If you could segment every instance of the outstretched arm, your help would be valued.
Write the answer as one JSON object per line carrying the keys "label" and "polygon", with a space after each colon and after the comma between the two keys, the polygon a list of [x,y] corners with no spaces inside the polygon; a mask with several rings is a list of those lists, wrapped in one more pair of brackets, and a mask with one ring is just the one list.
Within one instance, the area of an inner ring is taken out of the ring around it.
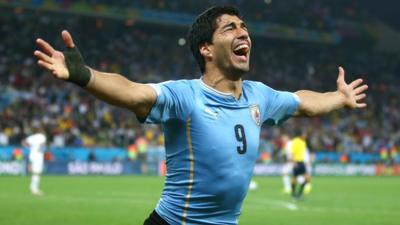
{"label": "outstretched arm", "polygon": [[314,116],[324,114],[345,107],[354,109],[355,108],[363,108],[367,106],[364,102],[360,101],[366,97],[365,91],[368,89],[368,86],[364,84],[362,79],[358,79],[348,84],[344,81],[345,73],[342,67],[339,67],[339,72],[337,80],[337,90],[333,92],[328,92],[322,93],[306,90],[301,90],[294,93],[299,97],[300,101],[300,105],[298,111],[294,114],[297,116]]}
{"label": "outstretched arm", "polygon": [[98,98],[111,104],[130,109],[140,118],[146,118],[156,100],[156,94],[152,87],[146,85],[133,82],[118,74],[100,72],[90,68],[85,65],[83,59],[76,47],[71,36],[68,31],[62,31],[61,35],[67,50],[63,52],[56,50],[48,43],[41,39],[37,39],[36,42],[40,49],[35,51],[34,54],[37,57],[39,65],[52,73],[52,75],[59,79],[75,83],[84,88],[89,92]]}

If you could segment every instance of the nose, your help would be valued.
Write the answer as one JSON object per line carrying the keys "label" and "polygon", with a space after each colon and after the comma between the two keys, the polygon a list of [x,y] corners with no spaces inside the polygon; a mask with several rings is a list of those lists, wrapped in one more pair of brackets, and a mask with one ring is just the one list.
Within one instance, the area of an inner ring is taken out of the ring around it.
{"label": "nose", "polygon": [[240,29],[237,29],[238,37],[239,35],[238,39],[244,40],[249,39],[249,35],[248,31],[242,28],[238,28]]}

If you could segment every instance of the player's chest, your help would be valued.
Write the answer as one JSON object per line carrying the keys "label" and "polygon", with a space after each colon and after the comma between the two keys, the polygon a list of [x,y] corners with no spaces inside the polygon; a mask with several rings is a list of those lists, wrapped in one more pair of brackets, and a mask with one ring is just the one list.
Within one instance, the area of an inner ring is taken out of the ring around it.
{"label": "player's chest", "polygon": [[229,149],[231,148],[235,150],[240,154],[247,152],[250,149],[255,150],[258,146],[261,121],[260,120],[260,110],[258,105],[251,105],[247,107],[228,107],[221,105],[214,105],[200,104],[192,114],[191,120],[193,135],[203,140],[210,148],[221,149]]}
{"label": "player's chest", "polygon": [[241,124],[251,129],[259,129],[261,124],[260,108],[258,104],[253,104],[248,106],[232,107],[233,106],[216,105],[198,104],[192,114],[192,120],[196,120],[200,123],[210,127],[214,126],[222,129],[228,125],[234,125]]}

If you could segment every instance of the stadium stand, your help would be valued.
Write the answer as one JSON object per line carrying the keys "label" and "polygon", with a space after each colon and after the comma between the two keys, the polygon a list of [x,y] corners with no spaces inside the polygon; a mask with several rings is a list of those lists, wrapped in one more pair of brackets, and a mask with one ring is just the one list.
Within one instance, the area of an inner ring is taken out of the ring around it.
{"label": "stadium stand", "polygon": [[[52,1],[55,6],[75,12],[74,16],[45,8],[46,1],[31,1],[26,7],[21,3],[30,1],[1,1],[0,10],[0,91],[0,132],[1,160],[10,160],[11,146],[19,146],[22,139],[36,124],[44,124],[50,139],[50,146],[53,150],[55,160],[87,160],[89,156],[88,148],[96,148],[96,159],[100,161],[128,159],[127,148],[140,137],[147,136],[151,146],[159,147],[162,143],[161,128],[152,126],[142,128],[136,120],[133,113],[102,103],[75,87],[63,84],[39,69],[32,56],[35,37],[43,37],[61,46],[59,34],[62,29],[68,29],[75,37],[88,65],[100,70],[120,73],[135,81],[144,82],[158,82],[171,79],[198,78],[200,74],[185,44],[186,27],[168,26],[129,19],[118,19],[81,13],[71,6],[71,1]],[[385,153],[400,161],[396,154],[400,141],[400,109],[398,93],[400,66],[400,54],[386,52],[376,48],[378,41],[371,35],[364,39],[357,39],[340,29],[351,22],[353,28],[361,30],[364,24],[372,21],[371,17],[358,1],[335,1],[336,7],[323,6],[316,1],[306,4],[302,1],[294,1],[295,7],[287,7],[287,2],[277,1],[270,5],[261,0],[250,5],[241,0],[234,1],[240,7],[251,22],[269,22],[291,27],[312,29],[318,32],[336,32],[342,35],[339,43],[322,43],[300,40],[288,40],[255,36],[251,71],[247,77],[264,82],[274,88],[293,91],[304,88],[319,90],[333,90],[338,65],[343,65],[347,72],[348,80],[361,75],[370,86],[367,110],[352,112],[345,110],[314,119],[292,119],[281,127],[265,127],[262,134],[263,151],[269,152],[273,160],[279,160],[280,135],[290,133],[297,127],[308,129],[310,149],[317,153],[317,162],[341,162],[341,154],[346,154],[353,163],[370,163],[384,160]],[[177,14],[194,14],[217,1],[165,1],[159,0],[133,1],[96,1],[78,1],[97,10],[101,7],[118,11],[126,7],[142,11],[146,10],[167,11]],[[308,11],[305,18],[299,19],[292,13]]]}

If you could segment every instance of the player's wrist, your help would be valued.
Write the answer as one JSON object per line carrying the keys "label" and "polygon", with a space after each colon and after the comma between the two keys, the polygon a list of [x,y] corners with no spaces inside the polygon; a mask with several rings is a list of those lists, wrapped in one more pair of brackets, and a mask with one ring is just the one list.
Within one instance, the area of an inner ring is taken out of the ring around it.
{"label": "player's wrist", "polygon": [[334,109],[344,108],[342,107],[347,107],[347,101],[346,94],[339,90],[338,90],[334,92],[333,92],[337,99],[338,99],[337,102],[337,107]]}
{"label": "player's wrist", "polygon": [[63,53],[65,57],[65,60],[66,64],[69,74],[67,81],[70,82],[74,83],[82,87],[86,87],[89,82],[91,78],[91,73],[89,69],[87,68],[85,64],[82,56],[77,47],[72,47],[74,48],[67,48]]}

